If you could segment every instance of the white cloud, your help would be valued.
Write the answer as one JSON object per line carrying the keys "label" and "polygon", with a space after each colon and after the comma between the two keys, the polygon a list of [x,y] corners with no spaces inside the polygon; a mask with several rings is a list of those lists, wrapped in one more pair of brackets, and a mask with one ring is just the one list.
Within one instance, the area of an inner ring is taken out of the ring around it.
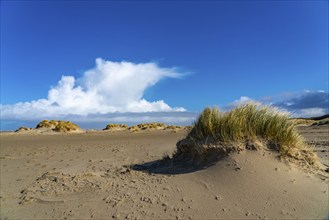
{"label": "white cloud", "polygon": [[225,109],[231,109],[239,106],[242,105],[249,103],[253,103],[258,104],[260,103],[255,100],[246,96],[241,96],[239,99],[235,100],[232,102],[226,105]]}
{"label": "white cloud", "polygon": [[163,68],[154,63],[141,63],[137,64],[129,62],[117,62],[107,61],[97,58],[95,68],[86,71],[81,78],[76,79],[72,76],[63,76],[56,86],[55,86],[48,91],[48,97],[45,99],[40,99],[12,105],[1,105],[1,119],[24,119],[53,118],[64,117],[68,115],[81,115],[85,116],[89,114],[102,114],[118,112],[177,112],[185,111],[183,107],[173,108],[161,100],[150,102],[142,98],[146,89],[153,86],[159,81],[164,78],[179,78],[184,76],[174,68]]}
{"label": "white cloud", "polygon": [[306,108],[308,109],[303,109],[297,110],[291,115],[294,117],[306,117],[304,118],[315,117],[321,116],[327,114],[328,114],[328,110],[327,110],[323,108]]}

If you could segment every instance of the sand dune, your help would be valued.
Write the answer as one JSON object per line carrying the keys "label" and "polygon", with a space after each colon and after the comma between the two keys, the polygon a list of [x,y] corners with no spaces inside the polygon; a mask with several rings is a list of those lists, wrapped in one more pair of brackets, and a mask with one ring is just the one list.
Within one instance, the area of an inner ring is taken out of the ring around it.
{"label": "sand dune", "polygon": [[[170,159],[162,160],[165,155],[170,155],[175,149],[176,142],[185,136],[186,131],[182,130],[174,133],[169,130],[157,130],[134,133],[127,131],[110,133],[101,131],[76,134],[57,134],[1,133],[1,219],[64,219],[172,219],[262,219],[319,219],[328,218],[328,191],[329,177],[327,173],[314,173],[279,160],[277,152],[268,150],[262,151],[252,151],[248,150],[231,154],[206,169],[189,170],[186,168],[169,165]],[[322,133],[329,131],[329,126],[318,126],[316,131],[311,127],[304,127],[299,130],[310,142],[322,144],[314,145],[323,152],[320,156],[322,163],[328,161],[328,137]],[[159,163],[156,170],[142,169],[151,163]]]}

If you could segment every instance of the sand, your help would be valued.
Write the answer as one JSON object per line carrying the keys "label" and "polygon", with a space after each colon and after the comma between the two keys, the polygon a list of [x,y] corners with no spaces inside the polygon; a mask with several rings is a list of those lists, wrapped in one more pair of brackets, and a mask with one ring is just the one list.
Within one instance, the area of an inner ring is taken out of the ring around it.
{"label": "sand", "polygon": [[[186,130],[175,132],[168,130],[160,131],[128,132],[115,132],[99,131],[76,134],[66,134],[50,133],[38,134],[29,132],[15,133],[1,133],[1,175],[0,196],[1,206],[0,219],[7,219],[203,219],[323,219],[329,217],[329,188],[329,175],[325,173],[313,173],[282,161],[278,157],[277,151],[246,151],[232,154],[206,169],[170,174],[166,172],[151,173],[132,169],[135,164],[144,165],[150,162],[160,160],[174,151],[176,142],[184,137]],[[328,165],[329,139],[329,126],[308,127],[304,126],[298,129],[308,142],[313,144],[318,152],[322,162]]]}

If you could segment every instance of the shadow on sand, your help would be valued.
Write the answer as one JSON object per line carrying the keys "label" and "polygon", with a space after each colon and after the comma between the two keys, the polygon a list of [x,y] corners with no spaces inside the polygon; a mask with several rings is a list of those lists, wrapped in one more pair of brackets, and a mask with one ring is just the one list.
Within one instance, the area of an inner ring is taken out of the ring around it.
{"label": "shadow on sand", "polygon": [[165,174],[170,175],[190,173],[196,171],[205,169],[211,166],[216,164],[223,156],[214,158],[205,158],[195,157],[195,155],[191,156],[185,155],[177,155],[172,158],[167,157],[160,160],[157,160],[140,164],[131,165],[130,169],[137,171],[142,171],[155,174]]}

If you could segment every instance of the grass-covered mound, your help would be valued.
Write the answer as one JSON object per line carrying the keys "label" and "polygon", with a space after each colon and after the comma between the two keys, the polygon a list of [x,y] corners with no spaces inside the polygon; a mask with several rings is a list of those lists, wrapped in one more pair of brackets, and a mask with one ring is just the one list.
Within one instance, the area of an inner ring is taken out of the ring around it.
{"label": "grass-covered mound", "polygon": [[22,126],[23,127],[19,127],[16,131],[15,129],[15,132],[23,132],[32,130],[32,128],[30,128]]}
{"label": "grass-covered mound", "polygon": [[291,119],[296,126],[299,125],[304,125],[306,126],[311,125],[317,121],[310,119],[294,118],[293,118]]}
{"label": "grass-covered mound", "polygon": [[102,130],[124,130],[128,129],[128,126],[124,124],[109,124]]}
{"label": "grass-covered mound", "polygon": [[168,126],[163,123],[159,123],[156,122],[152,123],[143,123],[129,127],[129,130],[133,132],[135,132],[143,130],[162,130],[166,128]]}
{"label": "grass-covered mound", "polygon": [[311,126],[317,125],[315,126],[328,125],[329,123],[329,114],[328,114],[317,117],[305,118],[291,118],[295,123],[297,125],[313,125]]}
{"label": "grass-covered mound", "polygon": [[137,127],[141,130],[154,129],[163,129],[167,126],[163,123],[141,123],[143,124],[139,124],[135,126]]}
{"label": "grass-covered mound", "polygon": [[294,121],[289,119],[289,115],[274,108],[252,104],[247,104],[226,112],[222,112],[215,108],[207,108],[202,112],[192,128],[185,138],[177,143],[177,151],[173,157],[180,157],[191,158],[198,162],[207,160],[211,158],[224,156],[233,151],[240,151],[246,149],[252,149],[269,148],[278,150],[281,156],[290,159],[296,160],[310,166],[317,166],[317,161],[316,156],[310,148],[306,144],[303,139],[296,131]]}
{"label": "grass-covered mound", "polygon": [[323,119],[316,121],[313,123],[312,122],[312,126],[318,126],[325,125],[329,125],[329,118],[324,118],[326,119]]}
{"label": "grass-covered mound", "polygon": [[63,133],[72,132],[81,131],[81,128],[77,125],[69,121],[58,121],[58,124],[56,126],[53,130],[57,132],[65,132]]}
{"label": "grass-covered mound", "polygon": [[49,129],[57,132],[61,132],[65,133],[70,132],[77,132],[81,131],[81,128],[77,125],[69,121],[53,120],[47,121],[49,120],[42,120],[36,127],[36,129]]}
{"label": "grass-covered mound", "polygon": [[36,127],[36,129],[40,129],[44,128],[53,129],[58,125],[59,121],[55,120],[44,120],[39,123],[38,124]]}
{"label": "grass-covered mound", "polygon": [[182,127],[183,126],[172,125],[168,125],[163,129],[167,130],[171,130],[170,129],[174,130],[177,129],[181,129]]}
{"label": "grass-covered mound", "polygon": [[176,131],[183,128],[182,126],[173,125],[169,125],[162,123],[156,122],[152,122],[154,123],[143,123],[129,127],[128,129],[133,132],[143,131],[144,130],[169,130]]}

